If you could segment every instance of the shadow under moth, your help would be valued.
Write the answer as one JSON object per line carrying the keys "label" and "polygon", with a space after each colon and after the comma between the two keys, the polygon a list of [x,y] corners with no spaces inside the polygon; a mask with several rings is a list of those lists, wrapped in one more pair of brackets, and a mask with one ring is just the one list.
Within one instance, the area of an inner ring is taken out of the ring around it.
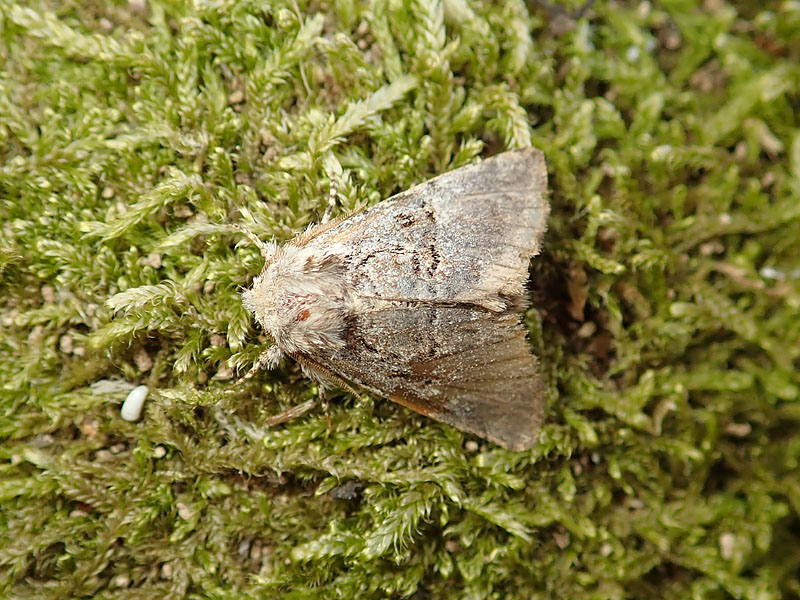
{"label": "shadow under moth", "polygon": [[541,151],[529,148],[507,152],[449,172],[394,196],[365,211],[315,225],[282,246],[264,242],[240,228],[260,249],[266,265],[242,297],[244,305],[275,342],[259,358],[247,378],[261,368],[274,368],[285,354],[296,360],[306,374],[324,385],[336,385],[353,391],[352,383],[428,416],[516,451],[534,446],[543,417],[543,386],[520,319],[526,307],[525,285],[530,261],[539,251],[549,211],[545,162]]}

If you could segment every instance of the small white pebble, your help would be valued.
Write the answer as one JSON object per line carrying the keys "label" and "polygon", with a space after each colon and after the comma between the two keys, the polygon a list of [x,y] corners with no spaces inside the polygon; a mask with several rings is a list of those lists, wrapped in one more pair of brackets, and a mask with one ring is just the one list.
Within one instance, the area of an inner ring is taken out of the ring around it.
{"label": "small white pebble", "polygon": [[67,354],[71,354],[73,350],[73,341],[70,335],[63,335],[59,340],[59,348],[63,353]]}
{"label": "small white pebble", "polygon": [[257,540],[252,543],[250,551],[250,558],[255,562],[260,561],[262,554],[262,544]]}
{"label": "small white pebble", "polygon": [[0,315],[0,324],[4,327],[11,327],[14,323],[16,318],[19,313],[19,309],[12,309],[4,312]]}
{"label": "small white pebble", "polygon": [[209,338],[211,345],[219,347],[227,347],[227,340],[226,336],[219,334],[211,334]]}
{"label": "small white pebble", "polygon": [[720,552],[721,557],[726,560],[729,560],[733,558],[735,552],[736,542],[736,536],[730,532],[721,534],[719,538]]}
{"label": "small white pebble", "polygon": [[181,204],[175,206],[173,213],[175,217],[179,218],[183,218],[185,219],[193,216],[194,214],[190,207]]}
{"label": "small white pebble", "polygon": [[655,161],[663,162],[668,160],[672,156],[674,152],[674,147],[668,144],[664,144],[656,147],[651,151],[651,159]]}
{"label": "small white pebble", "polygon": [[48,434],[42,434],[37,436],[30,441],[32,445],[37,448],[44,448],[49,446],[54,443],[55,439],[52,435]]}
{"label": "small white pebble", "polygon": [[41,292],[44,302],[47,304],[54,304],[56,299],[54,290],[50,285],[45,285],[41,287]]}
{"label": "small white pebble", "polygon": [[176,506],[179,516],[183,519],[189,521],[194,515],[194,511],[186,504],[181,502],[177,502]]}
{"label": "small white pebble", "polygon": [[773,267],[767,267],[762,268],[760,272],[761,276],[768,279],[773,279],[780,280],[785,279],[786,275],[784,272]]}
{"label": "small white pebble", "polygon": [[122,405],[121,410],[121,415],[124,420],[133,422],[138,421],[141,417],[143,406],[146,398],[149,392],[148,386],[144,385],[140,385],[130,391]]}
{"label": "small white pebble", "polygon": [[101,462],[109,461],[114,457],[109,451],[105,449],[101,449],[96,452],[95,456],[95,460]]}
{"label": "small white pebble", "polygon": [[153,452],[153,456],[157,459],[163,458],[167,453],[167,449],[163,446],[160,445],[155,447]]}
{"label": "small white pebble", "polygon": [[553,537],[556,544],[559,548],[563,550],[569,545],[570,541],[570,535],[567,533],[557,531],[553,533]]}
{"label": "small white pebble", "polygon": [[152,359],[145,349],[140,347],[134,354],[134,362],[139,370],[145,372],[150,370],[153,366],[153,361]]}
{"label": "small white pebble", "polygon": [[634,63],[638,61],[641,54],[641,50],[638,46],[632,45],[627,48],[626,53],[626,57],[629,62]]}
{"label": "small white pebble", "polygon": [[128,5],[129,9],[132,14],[141,15],[146,14],[147,10],[147,4],[146,0],[129,0]]}
{"label": "small white pebble", "polygon": [[162,255],[156,252],[152,252],[145,257],[139,259],[138,263],[144,266],[149,266],[155,269],[160,269],[162,265]]}
{"label": "small white pebble", "polygon": [[752,429],[751,425],[748,423],[730,423],[724,427],[724,432],[732,436],[737,437],[745,437],[751,433]]}

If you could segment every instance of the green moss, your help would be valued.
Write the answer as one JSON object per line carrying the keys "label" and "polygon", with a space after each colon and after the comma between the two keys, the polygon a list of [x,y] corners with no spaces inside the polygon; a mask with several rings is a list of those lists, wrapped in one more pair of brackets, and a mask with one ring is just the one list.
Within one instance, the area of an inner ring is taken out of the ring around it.
{"label": "green moss", "polygon": [[[147,3],[26,3],[0,0],[0,450],[0,595],[16,598],[385,598],[791,598],[800,596],[800,95],[800,9],[796,2],[726,4],[677,0],[649,3],[597,2],[582,19],[545,2],[311,2]],[[223,225],[241,221],[262,237],[283,241],[321,216],[331,175],[339,175],[342,212],[364,206],[477,157],[533,143],[548,158],[553,212],[543,254],[534,261],[528,327],[548,385],[548,418],[538,447],[527,453],[506,452],[378,398],[336,393],[327,416],[316,410],[275,429],[263,427],[267,417],[315,396],[316,388],[290,363],[229,392],[224,387],[251,364],[265,344],[237,297],[260,267],[259,253]],[[118,406],[132,384],[151,387],[142,422],[122,421]]]}

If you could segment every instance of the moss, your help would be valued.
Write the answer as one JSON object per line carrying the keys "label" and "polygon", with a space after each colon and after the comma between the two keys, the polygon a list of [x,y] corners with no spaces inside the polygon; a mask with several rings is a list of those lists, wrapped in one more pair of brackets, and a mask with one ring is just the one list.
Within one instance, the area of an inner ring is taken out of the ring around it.
{"label": "moss", "polygon": [[[341,598],[788,598],[800,596],[800,369],[800,10],[797,3],[598,2],[582,16],[547,2],[298,2],[17,4],[0,0],[0,434],[2,442],[0,593],[6,597]],[[339,173],[342,211],[359,208],[479,156],[533,143],[548,157],[553,213],[543,255],[532,263],[532,309],[526,318],[548,387],[548,419],[537,449],[510,453],[369,395],[334,394],[329,419],[319,410],[269,430],[265,418],[315,396],[316,388],[290,363],[229,392],[223,388],[252,363],[265,343],[242,307],[237,293],[260,268],[260,256],[223,225],[234,221],[281,242],[321,216],[330,176]],[[127,390],[141,382],[151,387],[143,421],[128,424],[118,414]]]}

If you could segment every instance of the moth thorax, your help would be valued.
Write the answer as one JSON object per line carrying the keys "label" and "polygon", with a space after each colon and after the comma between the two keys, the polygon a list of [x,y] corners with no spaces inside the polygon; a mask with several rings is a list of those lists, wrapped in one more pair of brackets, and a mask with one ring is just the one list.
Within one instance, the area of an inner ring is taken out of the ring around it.
{"label": "moth thorax", "polygon": [[317,257],[304,250],[285,248],[254,282],[251,289],[243,293],[243,305],[252,312],[259,323],[273,338],[278,346],[285,352],[313,353],[318,350],[340,347],[344,344],[344,335],[349,302],[343,271],[338,262],[327,257]]}

